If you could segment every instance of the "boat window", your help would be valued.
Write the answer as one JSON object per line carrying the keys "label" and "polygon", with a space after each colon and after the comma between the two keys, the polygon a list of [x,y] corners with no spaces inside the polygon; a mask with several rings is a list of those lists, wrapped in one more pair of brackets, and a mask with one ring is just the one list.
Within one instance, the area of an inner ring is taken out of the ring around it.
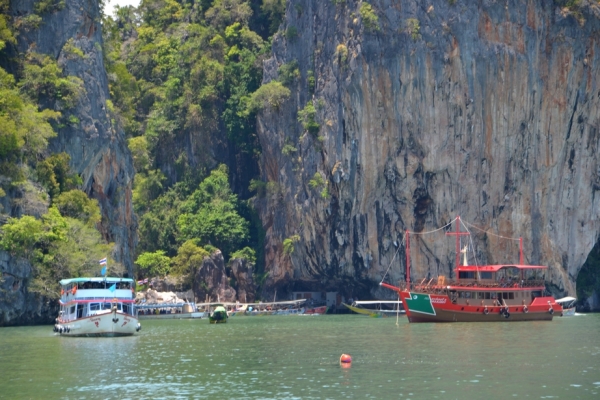
{"label": "boat window", "polygon": [[100,304],[98,303],[90,303],[90,311],[96,311],[100,310]]}
{"label": "boat window", "polygon": [[492,293],[490,293],[491,299],[496,299],[496,293],[494,292]]}
{"label": "boat window", "polygon": [[472,272],[463,271],[459,272],[459,279],[475,279],[475,273],[473,272]]}
{"label": "boat window", "polygon": [[74,305],[70,307],[70,309],[69,313],[71,314],[75,313],[76,309],[76,306]]}
{"label": "boat window", "polygon": [[111,304],[109,303],[104,303],[103,308],[105,310],[110,310],[111,308]]}
{"label": "boat window", "polygon": [[509,298],[508,296],[509,299],[513,299],[515,298],[514,293],[515,292],[509,292],[508,294]]}
{"label": "boat window", "polygon": [[131,314],[130,307],[128,304],[124,304],[122,305],[123,309],[123,312],[127,314]]}
{"label": "boat window", "polygon": [[480,272],[480,278],[483,279],[493,279],[493,275],[492,272]]}

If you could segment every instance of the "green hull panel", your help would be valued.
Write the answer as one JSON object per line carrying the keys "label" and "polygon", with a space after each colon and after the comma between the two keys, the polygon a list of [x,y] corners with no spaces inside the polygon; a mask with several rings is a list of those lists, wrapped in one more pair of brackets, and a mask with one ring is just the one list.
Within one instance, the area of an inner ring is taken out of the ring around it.
{"label": "green hull panel", "polygon": [[410,312],[414,312],[431,315],[437,315],[431,301],[430,295],[426,294],[413,293],[409,293],[410,296],[405,299],[406,304]]}

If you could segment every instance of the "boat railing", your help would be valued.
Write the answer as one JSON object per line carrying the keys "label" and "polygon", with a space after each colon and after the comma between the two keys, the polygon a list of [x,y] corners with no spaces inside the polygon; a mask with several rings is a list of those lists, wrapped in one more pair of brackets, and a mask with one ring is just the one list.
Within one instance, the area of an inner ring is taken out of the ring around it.
{"label": "boat railing", "polygon": [[535,288],[544,287],[546,283],[542,280],[524,280],[520,282],[513,281],[511,282],[491,282],[473,281],[469,282],[461,281],[450,281],[444,282],[444,285],[438,285],[439,279],[436,283],[432,278],[428,282],[422,281],[416,284],[406,283],[401,283],[397,286],[402,290],[409,290],[430,293],[442,293],[450,287],[457,288],[488,289]]}

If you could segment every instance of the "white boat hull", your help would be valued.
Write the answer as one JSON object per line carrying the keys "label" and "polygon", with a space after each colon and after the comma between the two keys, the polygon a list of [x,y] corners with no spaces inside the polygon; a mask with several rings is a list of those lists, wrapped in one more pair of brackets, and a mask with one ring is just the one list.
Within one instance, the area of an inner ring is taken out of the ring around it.
{"label": "white boat hull", "polygon": [[55,332],[62,336],[83,337],[107,337],[130,336],[141,329],[138,319],[130,315],[119,312],[115,313],[111,312],[100,314],[71,321],[60,321],[55,326]]}
{"label": "white boat hull", "polygon": [[138,318],[141,320],[150,319],[199,319],[208,317],[208,314],[205,312],[193,312],[191,313],[180,313],[158,314],[138,314]]}

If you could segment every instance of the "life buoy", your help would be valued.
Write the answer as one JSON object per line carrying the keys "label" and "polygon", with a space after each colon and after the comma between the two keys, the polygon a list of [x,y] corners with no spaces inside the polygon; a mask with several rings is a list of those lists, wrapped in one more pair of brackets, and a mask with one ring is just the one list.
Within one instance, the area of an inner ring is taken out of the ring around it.
{"label": "life buoy", "polygon": [[523,312],[526,313],[528,313],[528,307],[526,306],[523,307]]}
{"label": "life buoy", "polygon": [[486,315],[490,313],[489,312],[487,305],[484,309],[483,313]]}

